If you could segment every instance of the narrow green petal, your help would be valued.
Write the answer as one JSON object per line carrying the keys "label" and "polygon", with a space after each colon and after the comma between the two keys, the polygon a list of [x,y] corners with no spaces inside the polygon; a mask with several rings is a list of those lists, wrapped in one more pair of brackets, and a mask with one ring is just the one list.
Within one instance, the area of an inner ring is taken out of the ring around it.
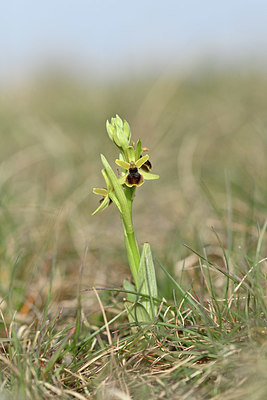
{"label": "narrow green petal", "polygon": [[93,188],[93,193],[99,195],[100,195],[105,197],[108,193],[108,191],[106,189],[102,188]]}
{"label": "narrow green petal", "polygon": [[116,162],[116,164],[123,168],[127,170],[130,168],[130,164],[127,162],[122,160],[118,160],[118,159],[114,162]]}
{"label": "narrow green petal", "polygon": [[109,198],[110,197],[106,196],[103,201],[102,201],[100,205],[92,214],[93,215],[94,215],[103,210],[107,207],[108,207],[109,203]]}
{"label": "narrow green petal", "polygon": [[135,151],[133,147],[134,146],[128,146],[127,152],[128,154],[128,158],[130,162],[133,161],[131,162],[135,162]]}
{"label": "narrow green petal", "polygon": [[159,179],[159,175],[153,174],[143,171],[142,170],[142,175],[143,175],[145,180],[152,180]]}
{"label": "narrow green petal", "polygon": [[149,159],[149,155],[146,155],[142,157],[137,160],[135,164],[136,164],[137,168],[139,168]]}

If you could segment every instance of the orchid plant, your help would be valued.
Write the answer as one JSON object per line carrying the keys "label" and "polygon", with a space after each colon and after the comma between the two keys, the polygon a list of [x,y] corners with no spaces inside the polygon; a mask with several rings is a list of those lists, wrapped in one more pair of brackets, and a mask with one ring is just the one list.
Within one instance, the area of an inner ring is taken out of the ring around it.
{"label": "orchid plant", "polygon": [[131,307],[126,305],[130,321],[146,322],[151,320],[155,317],[157,308],[154,300],[157,296],[157,285],[155,271],[150,247],[148,243],[144,243],[141,254],[140,253],[133,226],[132,209],[133,200],[135,195],[136,188],[142,186],[146,180],[154,180],[159,178],[159,176],[151,173],[152,166],[147,153],[148,149],[143,147],[140,138],[135,145],[131,140],[131,131],[128,123],[117,115],[111,121],[107,121],[106,126],[107,132],[111,141],[119,148],[119,157],[115,162],[121,169],[119,176],[116,175],[106,158],[101,154],[101,158],[103,166],[102,172],[105,182],[105,188],[94,188],[93,193],[102,196],[99,207],[91,214],[94,215],[103,210],[113,202],[119,211],[122,222],[126,249],[129,265],[133,279],[134,285],[128,281],[124,281],[124,289],[129,292],[128,297],[128,304],[131,303]]}

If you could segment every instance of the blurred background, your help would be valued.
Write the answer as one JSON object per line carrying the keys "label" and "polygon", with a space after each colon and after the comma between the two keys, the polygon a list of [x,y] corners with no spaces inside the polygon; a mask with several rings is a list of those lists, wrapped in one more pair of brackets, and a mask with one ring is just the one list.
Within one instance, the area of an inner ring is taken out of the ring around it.
{"label": "blurred background", "polygon": [[[99,153],[104,153],[111,163],[118,156],[105,131],[105,121],[118,114],[129,122],[135,141],[141,136],[144,146],[149,147],[153,171],[161,176],[159,181],[149,182],[139,189],[135,201],[135,225],[139,242],[150,241],[155,255],[175,276],[179,276],[182,264],[189,272],[189,286],[196,280],[198,272],[193,269],[198,260],[184,247],[184,243],[220,262],[223,254],[211,227],[216,229],[224,246],[236,257],[253,250],[258,237],[257,224],[262,224],[266,214],[267,86],[267,3],[263,1],[157,1],[147,0],[131,2],[116,0],[101,1],[63,0],[41,2],[13,0],[0,2],[0,39],[1,57],[0,80],[0,210],[1,296],[8,294],[11,280],[14,287],[16,307],[25,304],[25,298],[40,308],[47,294],[49,272],[54,264],[53,299],[71,310],[77,287],[79,266],[87,245],[88,252],[84,266],[82,286],[118,286],[129,274],[118,213],[112,205],[100,215],[90,216],[100,200],[91,194],[92,187],[103,186]],[[161,279],[161,292],[168,297],[168,290]]]}
{"label": "blurred background", "polygon": [[169,0],[156,2],[151,0],[128,2],[120,0],[97,1],[89,0],[63,0],[40,2],[32,0],[1,1],[1,80],[5,83],[24,81],[26,77],[31,80],[34,74],[40,72],[46,73],[51,69],[59,68],[60,72],[70,73],[87,80],[93,76],[102,82],[132,78],[138,76],[187,72],[189,68],[195,72],[198,68],[233,66],[244,69],[257,66],[261,67],[266,66],[267,52],[267,6],[264,0],[237,0],[233,2],[227,0],[222,3],[207,0],[200,3],[196,0],[182,1]]}

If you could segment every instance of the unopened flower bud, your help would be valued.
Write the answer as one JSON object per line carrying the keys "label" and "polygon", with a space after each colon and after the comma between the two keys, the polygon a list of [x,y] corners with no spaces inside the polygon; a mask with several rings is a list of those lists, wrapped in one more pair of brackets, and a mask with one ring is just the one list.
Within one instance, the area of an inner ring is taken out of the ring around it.
{"label": "unopened flower bud", "polygon": [[107,120],[106,126],[108,134],[111,140],[120,148],[126,150],[128,147],[130,142],[131,134],[129,125],[126,120],[122,121],[122,120],[117,114],[116,117],[111,119],[111,123],[110,124]]}
{"label": "unopened flower bud", "polygon": [[127,121],[125,120],[124,119],[123,130],[124,128],[124,133],[129,141],[130,141],[131,135],[130,127]]}

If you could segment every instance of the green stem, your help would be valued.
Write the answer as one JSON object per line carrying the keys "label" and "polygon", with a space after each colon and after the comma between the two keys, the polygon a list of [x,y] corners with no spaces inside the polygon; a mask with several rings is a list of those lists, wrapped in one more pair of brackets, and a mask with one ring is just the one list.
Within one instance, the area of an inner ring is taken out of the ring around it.
{"label": "green stem", "polygon": [[136,287],[138,287],[138,268],[136,268],[136,252],[132,250],[135,246],[129,240],[129,234],[127,234],[125,227],[125,225],[122,218],[123,229],[124,231],[124,236],[125,244],[129,265]]}
{"label": "green stem", "polygon": [[132,273],[137,290],[139,287],[138,272],[140,261],[140,254],[138,246],[133,227],[132,218],[132,204],[134,196],[135,187],[132,188],[126,187],[124,192],[126,197],[129,210],[131,218],[131,222],[130,225],[128,220],[126,225],[122,214],[122,218],[125,240],[126,250],[130,268]]}

